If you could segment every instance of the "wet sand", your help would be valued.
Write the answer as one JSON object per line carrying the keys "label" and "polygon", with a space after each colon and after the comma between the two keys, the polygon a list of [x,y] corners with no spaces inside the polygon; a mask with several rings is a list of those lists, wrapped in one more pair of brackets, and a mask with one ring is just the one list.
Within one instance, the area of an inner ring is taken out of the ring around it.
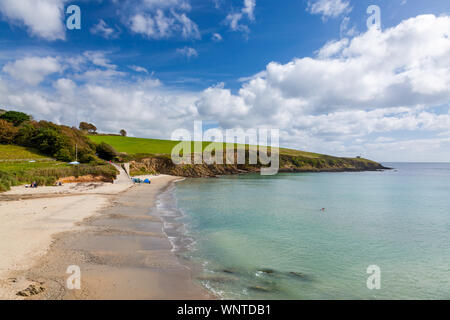
{"label": "wet sand", "polygon": [[[184,299],[209,299],[214,298],[208,291],[194,281],[194,267],[181,261],[172,250],[172,246],[163,229],[163,221],[157,210],[150,210],[155,204],[156,196],[180,178],[168,176],[159,177],[155,184],[135,186],[109,198],[110,202],[94,215],[87,218],[75,229],[56,235],[50,248],[45,255],[36,260],[33,267],[25,271],[10,272],[4,281],[27,299]],[[67,279],[71,276],[67,272],[68,266],[78,266],[81,272],[81,289],[68,290]]]}

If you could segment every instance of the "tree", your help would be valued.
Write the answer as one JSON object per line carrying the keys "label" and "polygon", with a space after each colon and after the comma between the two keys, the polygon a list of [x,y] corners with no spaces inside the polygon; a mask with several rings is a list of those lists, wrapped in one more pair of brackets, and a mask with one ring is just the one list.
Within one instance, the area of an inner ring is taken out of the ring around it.
{"label": "tree", "polygon": [[31,117],[28,115],[24,113],[15,111],[8,111],[0,115],[0,119],[2,119],[14,124],[16,127],[21,125],[22,123],[27,122],[31,120]]}
{"label": "tree", "polygon": [[85,132],[92,133],[90,134],[95,134],[97,130],[96,126],[90,123],[85,122],[81,122],[79,126],[79,129]]}
{"label": "tree", "polygon": [[36,134],[37,130],[33,124],[32,123],[28,123],[23,125],[19,128],[18,133],[15,139],[15,143],[22,146],[33,147],[33,138]]}
{"label": "tree", "polygon": [[79,129],[82,131],[86,131],[85,132],[89,131],[90,125],[89,127],[89,123],[85,122],[81,122],[79,125]]}
{"label": "tree", "polygon": [[8,122],[5,120],[0,119],[0,143],[5,144],[9,144],[13,143],[16,137],[18,132],[18,128],[14,127],[12,123]]}
{"label": "tree", "polygon": [[128,136],[127,135],[127,132],[123,129],[121,130],[120,131],[120,135],[124,137]]}
{"label": "tree", "polygon": [[90,126],[89,132],[92,133],[94,133],[95,134],[97,130],[97,127],[95,125],[91,124],[89,124]]}
{"label": "tree", "polygon": [[60,154],[59,151],[64,148],[68,149],[69,144],[66,137],[56,130],[52,128],[44,128],[46,127],[37,129],[35,136],[32,139],[33,146],[34,146],[39,150],[44,153],[57,158],[59,160],[65,161],[67,159],[64,157],[59,159]]}
{"label": "tree", "polygon": [[99,157],[105,160],[112,160],[117,157],[118,153],[113,147],[103,142],[97,146],[97,153]]}

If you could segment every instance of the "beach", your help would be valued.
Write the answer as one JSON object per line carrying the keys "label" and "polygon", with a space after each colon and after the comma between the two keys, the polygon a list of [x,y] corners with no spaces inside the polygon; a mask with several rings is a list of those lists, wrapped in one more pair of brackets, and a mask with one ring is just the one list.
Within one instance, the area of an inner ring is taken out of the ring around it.
{"label": "beach", "polygon": [[[68,184],[61,187],[44,187],[36,189],[14,188],[9,192],[0,195],[0,299],[208,299],[212,296],[193,280],[192,271],[188,264],[182,263],[172,250],[172,246],[164,231],[162,218],[151,208],[155,206],[156,197],[179,178],[165,175],[151,177],[152,185],[134,185],[122,171],[115,184],[97,183]],[[80,271],[81,289],[70,290],[66,284],[74,265]]]}

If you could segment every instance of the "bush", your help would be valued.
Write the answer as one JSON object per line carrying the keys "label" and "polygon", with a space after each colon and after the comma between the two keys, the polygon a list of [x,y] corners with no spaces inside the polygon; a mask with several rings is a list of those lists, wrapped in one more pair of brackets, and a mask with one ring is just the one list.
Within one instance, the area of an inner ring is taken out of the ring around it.
{"label": "bush", "polygon": [[83,150],[78,154],[79,158],[79,161],[82,163],[97,163],[99,159],[92,153],[87,152],[84,150]]}
{"label": "bush", "polygon": [[17,135],[18,131],[19,130],[10,123],[5,120],[0,119],[0,143],[5,144],[9,144],[13,143]]}
{"label": "bush", "polygon": [[66,148],[60,148],[62,149],[58,150],[54,156],[54,157],[60,161],[69,162],[71,162],[73,159],[71,152]]}
{"label": "bush", "polygon": [[9,191],[12,185],[13,186],[18,185],[19,182],[18,181],[14,176],[14,175],[1,171],[0,172],[0,192],[2,192]]}
{"label": "bush", "polygon": [[27,147],[31,147],[33,146],[32,139],[35,135],[37,130],[36,129],[32,124],[24,124],[19,128],[18,133],[15,139],[15,143],[19,145]]}
{"label": "bush", "polygon": [[97,146],[97,153],[99,157],[105,160],[109,160],[108,161],[115,159],[118,155],[118,152],[111,146],[103,142]]}
{"label": "bush", "polygon": [[[58,156],[62,156],[63,158],[67,155],[63,153],[60,154],[59,152],[66,147],[68,150],[68,143],[65,139],[65,137],[60,134],[55,130],[50,128],[39,128],[37,133],[32,139],[33,146],[37,148],[44,153],[52,156],[59,160]],[[60,160],[64,161],[67,159],[62,159]]]}

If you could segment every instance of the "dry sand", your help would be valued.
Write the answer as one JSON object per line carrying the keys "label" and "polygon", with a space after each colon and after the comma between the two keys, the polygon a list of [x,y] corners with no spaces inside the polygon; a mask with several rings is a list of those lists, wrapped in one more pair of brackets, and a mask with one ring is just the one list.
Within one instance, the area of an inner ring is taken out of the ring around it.
{"label": "dry sand", "polygon": [[[18,293],[32,299],[197,299],[212,297],[192,281],[191,270],[179,262],[177,257],[171,251],[171,245],[163,231],[161,218],[155,215],[148,215],[157,194],[179,178],[167,176],[152,177],[152,185],[134,186],[122,170],[115,184],[99,183],[88,183],[33,189],[18,187],[0,196],[0,299],[24,299]],[[82,290],[68,290],[66,285],[67,269],[71,265],[78,265],[82,273]]]}

